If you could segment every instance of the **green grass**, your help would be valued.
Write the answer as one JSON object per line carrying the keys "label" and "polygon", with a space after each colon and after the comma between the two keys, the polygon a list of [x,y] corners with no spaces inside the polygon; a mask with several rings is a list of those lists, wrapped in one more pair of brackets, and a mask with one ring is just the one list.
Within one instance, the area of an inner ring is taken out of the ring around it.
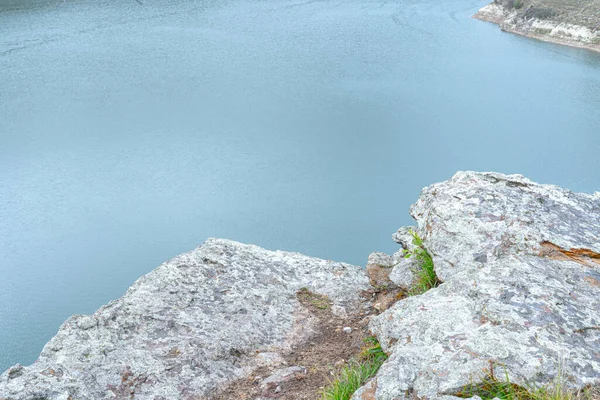
{"label": "green grass", "polygon": [[422,294],[430,289],[438,286],[441,282],[436,275],[432,258],[429,252],[425,248],[422,240],[415,231],[410,230],[415,248],[412,250],[404,250],[404,258],[409,258],[413,257],[418,260],[419,266],[414,272],[417,278],[408,294],[411,296]]}
{"label": "green grass", "polygon": [[297,296],[300,301],[306,305],[310,304],[320,310],[326,310],[330,308],[330,301],[328,297],[324,295],[320,295],[312,292],[307,288],[303,287],[297,292]]}
{"label": "green grass", "polygon": [[534,386],[524,387],[515,384],[510,381],[507,370],[504,371],[504,377],[500,378],[495,375],[493,363],[490,363],[490,369],[486,372],[486,376],[482,382],[478,384],[471,385],[455,395],[458,397],[469,398],[476,395],[480,397],[484,400],[490,400],[496,398],[503,400],[581,400],[590,398],[589,394],[584,391],[581,393],[574,393],[566,388],[562,374],[559,372],[558,376],[548,385],[541,387]]}
{"label": "green grass", "polygon": [[338,372],[327,388],[325,388],[322,394],[322,400],[347,400],[351,398],[354,392],[362,386],[365,382],[376,374],[380,367],[387,358],[379,343],[375,337],[370,337],[365,340],[366,345],[361,352],[357,359],[352,360]]}

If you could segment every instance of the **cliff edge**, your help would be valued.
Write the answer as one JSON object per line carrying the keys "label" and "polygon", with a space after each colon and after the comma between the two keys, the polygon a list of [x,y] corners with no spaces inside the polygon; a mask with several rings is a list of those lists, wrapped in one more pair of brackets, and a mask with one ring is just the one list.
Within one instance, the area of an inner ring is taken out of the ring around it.
{"label": "cliff edge", "polygon": [[[372,253],[366,269],[291,253],[267,250],[222,239],[210,239],[197,249],[177,257],[138,280],[123,296],[89,316],[77,315],[66,321],[32,366],[15,365],[0,376],[0,400],[148,399],[318,399],[328,376],[360,351],[360,341],[367,335],[375,335],[387,358],[377,373],[353,394],[352,400],[494,398],[502,395],[491,390],[498,381],[517,393],[558,384],[561,392],[577,393],[578,399],[600,399],[600,194],[579,194],[555,186],[537,184],[522,176],[493,173],[459,172],[451,180],[426,187],[410,210],[417,226],[400,228],[393,238],[400,245],[397,254]],[[424,290],[414,290],[420,273],[411,254],[425,254],[435,276],[435,283]],[[551,398],[522,395],[523,400]]]}
{"label": "cliff edge", "polygon": [[498,24],[502,30],[546,41],[588,49],[600,52],[600,0],[496,0],[479,10],[473,17],[482,20]]}

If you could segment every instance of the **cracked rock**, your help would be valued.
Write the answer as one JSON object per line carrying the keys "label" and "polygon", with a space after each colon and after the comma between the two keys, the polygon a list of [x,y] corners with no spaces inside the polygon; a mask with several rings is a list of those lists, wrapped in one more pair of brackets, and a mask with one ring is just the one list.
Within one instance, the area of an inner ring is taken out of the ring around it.
{"label": "cracked rock", "polygon": [[[360,293],[368,288],[368,279],[362,268],[342,263],[317,259],[294,253],[266,250],[259,247],[220,239],[209,239],[202,246],[191,252],[178,256],[136,281],[124,296],[102,307],[91,316],[76,315],[68,319],[45,347],[37,361],[29,367],[14,366],[0,376],[0,399],[25,400],[40,398],[47,400],[67,399],[94,400],[134,397],[141,400],[193,398],[208,397],[232,381],[249,378],[257,367],[282,363],[278,354],[302,343],[311,332],[310,323],[296,296],[298,290],[305,288],[316,294],[327,296],[334,304],[351,309],[360,308]],[[47,371],[63,371],[52,374]]]}
{"label": "cracked rock", "polygon": [[540,185],[521,176],[490,173],[459,172],[451,180],[426,187],[410,210],[418,225],[418,231],[433,259],[436,273],[444,283],[420,295],[400,300],[385,312],[371,319],[370,327],[389,356],[373,381],[352,398],[356,400],[369,393],[369,399],[394,400],[415,396],[419,398],[444,399],[483,379],[489,372],[490,361],[500,365],[500,375],[507,373],[511,382],[526,387],[545,387],[562,371],[565,388],[576,390],[600,381],[600,330],[589,328],[600,326],[600,199],[596,196],[572,192],[552,185]]}

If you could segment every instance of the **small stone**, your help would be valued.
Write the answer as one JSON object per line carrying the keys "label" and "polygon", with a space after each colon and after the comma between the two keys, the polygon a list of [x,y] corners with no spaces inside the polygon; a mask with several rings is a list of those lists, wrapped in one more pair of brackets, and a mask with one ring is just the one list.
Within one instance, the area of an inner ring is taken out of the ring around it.
{"label": "small stone", "polygon": [[77,322],[77,326],[83,330],[87,330],[97,326],[97,320],[94,318],[90,316],[81,316],[81,317]]}
{"label": "small stone", "polygon": [[392,256],[382,253],[372,253],[368,259],[366,270],[371,285],[377,290],[393,287],[393,282],[389,280],[389,275],[392,270],[393,264]]}
{"label": "small stone", "polygon": [[393,282],[393,284],[405,290],[409,290],[416,278],[414,270],[418,270],[420,264],[418,260],[414,257],[407,258],[399,257],[398,263],[394,267],[389,275],[389,279]]}
{"label": "small stone", "polygon": [[272,375],[262,381],[261,386],[264,387],[268,387],[269,384],[275,384],[279,385],[281,383],[286,382],[298,376],[305,375],[307,372],[307,368],[300,366],[293,366],[289,367],[275,371]]}
{"label": "small stone", "polygon": [[348,316],[346,309],[344,307],[337,305],[335,305],[331,307],[332,314],[333,314],[338,317],[344,319],[346,319]]}
{"label": "small stone", "polygon": [[350,327],[345,327],[341,330],[345,333],[348,334],[352,333],[352,328]]}

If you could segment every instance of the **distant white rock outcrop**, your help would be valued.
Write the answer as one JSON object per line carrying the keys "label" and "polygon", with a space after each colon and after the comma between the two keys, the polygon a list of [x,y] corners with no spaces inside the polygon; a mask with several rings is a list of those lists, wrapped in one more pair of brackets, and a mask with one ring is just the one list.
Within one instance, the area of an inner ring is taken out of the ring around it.
{"label": "distant white rock outcrop", "polygon": [[600,52],[600,2],[597,0],[554,2],[550,4],[561,9],[548,8],[546,3],[538,0],[496,0],[478,11],[473,17],[482,20],[495,23],[504,31],[555,43],[584,48]]}

